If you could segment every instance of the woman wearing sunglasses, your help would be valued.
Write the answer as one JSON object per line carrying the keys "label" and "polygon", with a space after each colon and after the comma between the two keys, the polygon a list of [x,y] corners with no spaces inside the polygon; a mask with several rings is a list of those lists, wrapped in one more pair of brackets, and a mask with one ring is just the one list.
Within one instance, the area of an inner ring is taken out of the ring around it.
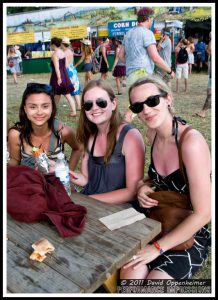
{"label": "woman wearing sunglasses", "polygon": [[73,183],[83,187],[82,193],[103,202],[117,204],[132,201],[136,195],[136,188],[138,181],[143,178],[145,149],[143,140],[139,131],[130,124],[123,122],[117,107],[117,100],[112,89],[105,81],[100,79],[96,81],[92,79],[85,87],[82,96],[82,105],[77,134],[78,141],[84,146],[84,153],[82,157],[81,169],[81,173],[71,172],[74,178],[71,179]]}
{"label": "woman wearing sunglasses", "polygon": [[56,111],[56,107],[54,97],[52,92],[52,88],[50,85],[38,83],[28,83],[23,95],[19,111],[19,117],[20,121],[10,128],[8,134],[8,149],[10,157],[8,165],[14,166],[19,164],[29,166],[35,168],[35,158],[32,154],[33,147],[37,147],[41,146],[45,152],[46,152],[51,164],[50,172],[55,171],[52,167],[57,158],[57,154],[61,151],[64,152],[64,143],[68,144],[72,150],[69,160],[69,165],[70,169],[74,170],[81,155],[79,145],[76,140],[75,134],[72,128],[55,119]]}
{"label": "woman wearing sunglasses", "polygon": [[[171,231],[162,237],[158,239],[157,243],[149,244],[143,249],[138,252],[121,270],[120,278],[124,279],[190,279],[199,269],[207,257],[210,244],[210,235],[206,224],[210,221],[211,215],[211,184],[210,175],[211,169],[210,152],[207,144],[201,133],[192,128],[184,136],[182,147],[182,160],[187,176],[193,213]],[[182,194],[188,194],[188,188],[179,167],[179,161],[177,143],[188,126],[185,121],[178,117],[173,116],[172,111],[172,104],[173,100],[172,93],[168,85],[160,78],[154,76],[139,79],[130,87],[129,91],[130,109],[137,114],[149,131],[149,137],[151,144],[151,162],[148,171],[148,180],[139,182],[138,189],[138,195],[139,205],[143,208],[148,209],[158,205],[158,201],[148,197],[153,191],[151,187],[154,186],[166,190],[178,192]],[[194,235],[195,240],[194,244],[190,249],[175,251],[169,250],[192,237]]]}

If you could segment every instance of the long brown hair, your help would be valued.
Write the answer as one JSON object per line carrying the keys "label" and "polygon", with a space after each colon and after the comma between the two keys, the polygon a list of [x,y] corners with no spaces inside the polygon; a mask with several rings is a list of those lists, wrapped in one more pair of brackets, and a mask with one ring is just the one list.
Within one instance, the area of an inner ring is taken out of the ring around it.
{"label": "long brown hair", "polygon": [[37,94],[44,93],[48,95],[50,97],[52,106],[52,112],[50,117],[48,121],[48,126],[57,137],[57,133],[54,128],[54,121],[56,114],[56,106],[54,96],[52,92],[52,88],[50,85],[38,83],[28,83],[26,88],[23,94],[22,99],[19,110],[19,117],[20,121],[15,123],[16,124],[9,129],[17,129],[20,133],[20,137],[22,145],[24,139],[27,144],[28,144],[33,147],[34,146],[31,141],[31,135],[33,131],[31,123],[27,116],[27,115],[24,108],[26,104],[26,101],[29,96],[33,94]]}
{"label": "long brown hair", "polygon": [[[95,135],[96,134],[98,130],[96,124],[93,123],[89,121],[86,115],[85,111],[83,107],[84,101],[84,96],[87,91],[95,87],[98,87],[106,91],[109,96],[111,101],[114,101],[115,97],[115,95],[111,87],[104,80],[98,79],[100,80],[92,80],[88,82],[83,91],[81,102],[81,111],[79,120],[77,130],[76,136],[79,142],[84,145],[84,148],[87,149],[88,143],[88,141],[91,135]],[[110,126],[109,131],[107,137],[107,146],[106,153],[104,157],[104,163],[108,163],[114,150],[114,148],[116,144],[116,136],[118,128],[122,121],[122,118],[116,106],[116,108],[112,113],[112,115],[110,121]]]}

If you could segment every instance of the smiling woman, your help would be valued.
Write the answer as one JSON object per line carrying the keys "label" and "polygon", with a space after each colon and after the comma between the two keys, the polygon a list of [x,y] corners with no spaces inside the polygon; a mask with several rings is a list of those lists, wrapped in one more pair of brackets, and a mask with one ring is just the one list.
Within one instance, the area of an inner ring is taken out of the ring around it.
{"label": "smiling woman", "polygon": [[54,162],[56,161],[58,152],[64,151],[64,143],[68,144],[72,150],[69,161],[69,165],[70,169],[74,170],[78,162],[81,153],[79,145],[76,140],[75,134],[73,129],[59,121],[55,118],[56,112],[56,107],[54,97],[52,93],[52,88],[50,85],[38,83],[28,83],[23,95],[19,111],[19,115],[20,121],[10,128],[8,134],[8,150],[10,155],[10,159],[8,163],[9,166],[22,165],[30,166],[30,167],[35,168],[36,164],[36,160],[33,154],[33,147],[41,147],[46,152],[48,157],[50,160],[50,167],[49,172],[53,171]]}
{"label": "smiling woman", "polygon": [[[172,92],[167,84],[159,76],[149,76],[137,80],[130,88],[129,93],[130,107],[139,117],[148,130],[148,138],[151,144],[151,159],[146,178],[138,183],[138,199],[140,207],[144,208],[144,212],[151,218],[158,219],[154,212],[158,213],[164,230],[165,221],[168,225],[177,218],[178,223],[167,229],[158,236],[156,241],[151,244],[147,244],[144,249],[138,251],[132,260],[122,267],[120,275],[121,279],[191,279],[200,268],[207,257],[211,242],[208,227],[211,216],[211,165],[209,148],[203,136],[200,132],[188,125],[186,121],[173,114],[171,108],[173,100]],[[178,210],[174,212],[172,216],[161,210],[162,207],[174,209],[180,207],[178,203],[178,196],[184,208],[187,200],[189,210],[183,209],[183,216],[178,216]],[[194,243],[180,245],[188,240],[193,239],[194,235]],[[158,193],[166,198],[157,197]],[[156,193],[152,192],[154,188]]]}
{"label": "smiling woman", "polygon": [[137,183],[143,176],[145,149],[143,139],[140,133],[134,126],[123,121],[118,111],[117,104],[117,100],[111,87],[103,80],[91,80],[85,87],[82,96],[82,108],[78,125],[77,134],[78,141],[84,146],[84,153],[82,157],[81,170],[79,173],[71,172],[75,179],[72,178],[73,183],[84,187],[82,193],[103,202],[117,204],[131,201],[135,199]]}

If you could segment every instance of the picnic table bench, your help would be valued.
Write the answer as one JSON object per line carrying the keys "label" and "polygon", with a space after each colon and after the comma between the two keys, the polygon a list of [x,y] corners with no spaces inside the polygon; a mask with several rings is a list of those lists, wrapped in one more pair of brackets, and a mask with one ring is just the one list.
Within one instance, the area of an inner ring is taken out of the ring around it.
{"label": "picnic table bench", "polygon": [[[33,223],[31,224],[27,223],[17,222],[8,215],[7,226],[7,293],[92,293],[103,284],[106,279],[128,261],[138,250],[142,248],[154,238],[161,231],[161,225],[159,222],[146,218],[121,228],[111,231],[103,224],[98,219],[132,206],[129,204],[115,205],[103,203],[86,196],[79,193],[72,193],[71,198],[74,203],[82,205],[86,207],[88,211],[84,231],[80,235],[72,237],[61,238],[55,226],[47,222]],[[55,249],[52,253],[48,254],[46,258],[43,262],[33,261],[28,258],[33,251],[31,245],[42,237],[46,238],[54,245]]]}

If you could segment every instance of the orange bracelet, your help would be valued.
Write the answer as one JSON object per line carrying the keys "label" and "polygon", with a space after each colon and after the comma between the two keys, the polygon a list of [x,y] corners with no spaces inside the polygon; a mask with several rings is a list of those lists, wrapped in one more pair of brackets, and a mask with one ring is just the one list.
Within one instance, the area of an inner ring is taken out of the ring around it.
{"label": "orange bracelet", "polygon": [[165,251],[160,247],[160,246],[158,242],[156,241],[157,242],[153,242],[153,244],[155,247],[160,253],[161,256]]}

